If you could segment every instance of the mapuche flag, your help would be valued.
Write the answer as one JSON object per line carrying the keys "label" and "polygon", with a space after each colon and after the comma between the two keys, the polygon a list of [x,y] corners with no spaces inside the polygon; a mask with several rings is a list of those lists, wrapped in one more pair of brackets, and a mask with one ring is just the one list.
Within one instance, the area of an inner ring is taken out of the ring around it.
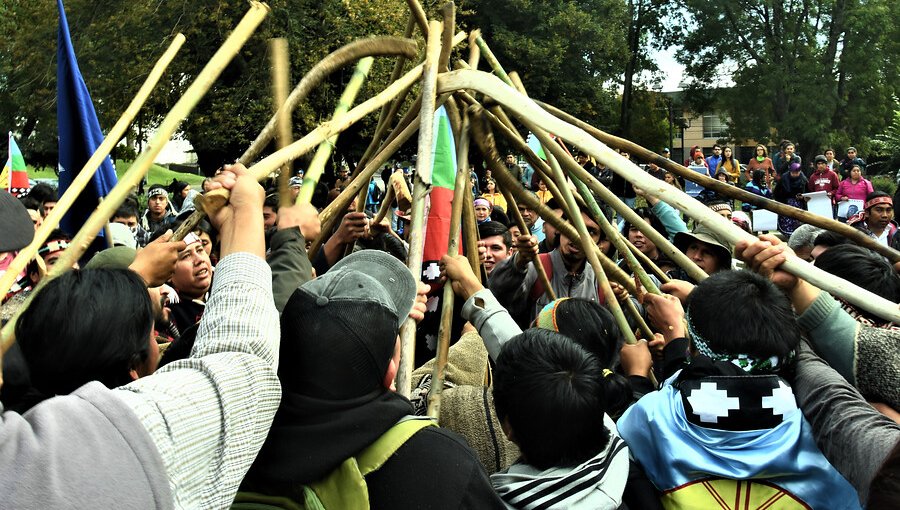
{"label": "mapuche flag", "polygon": [[19,197],[26,195],[30,189],[30,184],[28,178],[26,165],[21,151],[15,141],[10,131],[8,141],[8,158],[0,175],[0,186],[14,196]]}
{"label": "mapuche flag", "polygon": [[428,211],[423,251],[423,269],[422,282],[432,285],[432,294],[439,288],[439,260],[447,252],[450,230],[451,206],[454,193],[455,177],[457,169],[456,150],[453,134],[445,108],[441,106],[434,114],[434,140],[432,150],[432,189],[429,196],[430,204]]}
{"label": "mapuche flag", "polygon": [[[64,193],[104,139],[91,98],[79,68],[72,43],[62,0],[58,0],[59,19],[57,69],[57,112],[59,155],[59,195]],[[72,235],[76,233],[97,206],[100,198],[105,197],[118,181],[111,158],[106,157],[90,182],[61,221],[62,228]],[[98,236],[103,236],[102,230]]]}

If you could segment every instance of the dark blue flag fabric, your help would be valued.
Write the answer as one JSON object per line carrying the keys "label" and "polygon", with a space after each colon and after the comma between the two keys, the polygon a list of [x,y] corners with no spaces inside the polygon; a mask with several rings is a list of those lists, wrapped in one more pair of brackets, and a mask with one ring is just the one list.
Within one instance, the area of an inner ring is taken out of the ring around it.
{"label": "dark blue flag fabric", "polygon": [[[77,62],[62,1],[58,0],[59,17],[57,71],[58,88],[57,109],[59,156],[59,195],[63,194],[104,139],[90,95],[84,81]],[[74,236],[96,207],[100,199],[106,196],[117,183],[117,178],[112,160],[107,156],[91,181],[64,217],[61,224],[62,229]]]}

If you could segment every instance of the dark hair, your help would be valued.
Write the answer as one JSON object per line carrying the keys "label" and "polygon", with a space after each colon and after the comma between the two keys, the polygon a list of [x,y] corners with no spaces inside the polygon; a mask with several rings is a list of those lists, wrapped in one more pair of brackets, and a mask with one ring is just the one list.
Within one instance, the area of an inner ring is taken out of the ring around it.
{"label": "dark hair", "polygon": [[563,209],[560,205],[555,197],[550,199],[545,203],[546,207],[552,210],[559,209]]}
{"label": "dark hair", "polygon": [[698,284],[687,298],[686,309],[695,332],[706,340],[713,351],[730,355],[745,354],[759,358],[767,358],[773,356],[784,356],[795,349],[800,341],[801,332],[789,300],[773,283],[761,275],[747,271],[720,271]]}
{"label": "dark hair", "polygon": [[[162,236],[164,234],[169,230],[176,231],[187,219],[194,211],[185,211],[169,224],[164,224],[151,234],[149,241],[151,242]],[[212,245],[215,246],[216,240],[216,232],[208,221],[204,219],[205,220],[200,220],[193,232],[199,231],[205,233],[210,236]]]}
{"label": "dark hair", "polygon": [[42,202],[33,197],[30,194],[19,198],[19,200],[26,209],[36,210],[43,215],[43,206]]}
{"label": "dark hair", "polygon": [[277,212],[279,208],[279,197],[276,191],[267,195],[264,200],[263,207],[269,207],[275,212]]}
{"label": "dark hair", "polygon": [[[900,301],[900,278],[887,260],[872,250],[852,244],[842,244],[830,248],[816,258],[814,265],[829,273],[844,279],[875,294],[883,297],[892,302]],[[865,317],[882,322],[880,318],[864,311],[860,311]]]}
{"label": "dark hair", "polygon": [[531,328],[504,344],[496,362],[493,391],[495,408],[500,421],[508,421],[526,463],[543,470],[556,466],[574,466],[595,456],[608,444],[610,434],[603,424],[606,402],[602,368],[597,358],[565,336],[548,330]]}
{"label": "dark hair", "polygon": [[85,269],[69,271],[49,282],[37,295],[16,324],[15,333],[29,368],[32,386],[46,398],[59,394],[68,394],[88,382],[96,380],[111,388],[131,382],[129,371],[147,359],[153,316],[150,299],[145,283],[135,272],[118,269]]}
{"label": "dark hair", "polygon": [[596,356],[603,367],[611,367],[614,363],[622,342],[621,332],[612,315],[607,309],[595,302],[581,298],[571,298],[560,301],[556,308],[556,319],[557,331],[567,336]]}
{"label": "dark hair", "polygon": [[135,203],[131,201],[126,199],[116,210],[111,219],[120,218],[127,218],[132,216],[137,219],[139,216],[138,209]]}
{"label": "dark hair", "polygon": [[501,222],[490,220],[492,221],[487,221],[478,225],[479,238],[483,239],[494,236],[501,236],[505,245],[510,249],[512,246],[512,238],[508,228]]}
{"label": "dark hair", "polygon": [[763,184],[763,180],[765,177],[766,172],[761,169],[754,169],[752,173],[752,182],[758,186]]}
{"label": "dark hair", "polygon": [[831,247],[847,244],[853,244],[851,240],[842,235],[835,232],[829,231],[827,230],[817,235],[813,243],[814,246],[819,245]]}
{"label": "dark hair", "polygon": [[[644,207],[640,207],[633,210],[636,214],[645,220],[660,234],[665,238],[669,237],[667,230],[663,224],[651,210],[651,209]],[[627,237],[629,230],[634,226],[631,222],[626,220],[624,225],[623,234]]]}
{"label": "dark hair", "polygon": [[39,182],[33,186],[29,192],[29,196],[30,196],[37,200],[42,204],[46,202],[53,202],[58,201],[58,195],[57,190],[47,183]]}
{"label": "dark hair", "polygon": [[490,215],[489,214],[490,221],[497,222],[503,224],[509,223],[509,217],[500,205],[495,205],[492,209]]}

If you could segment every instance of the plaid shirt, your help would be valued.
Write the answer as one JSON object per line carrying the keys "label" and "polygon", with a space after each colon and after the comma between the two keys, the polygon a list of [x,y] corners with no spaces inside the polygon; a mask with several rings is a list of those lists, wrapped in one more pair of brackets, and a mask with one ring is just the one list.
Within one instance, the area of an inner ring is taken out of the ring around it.
{"label": "plaid shirt", "polygon": [[246,253],[235,253],[227,256],[218,264],[210,298],[200,324],[191,358],[169,364],[150,377],[140,379],[114,392],[133,410],[152,438],[165,465],[176,508],[207,509],[226,508],[230,506],[242,479],[263,444],[280,401],[280,385],[276,373],[280,334],[279,319],[272,296],[270,270],[262,259]]}

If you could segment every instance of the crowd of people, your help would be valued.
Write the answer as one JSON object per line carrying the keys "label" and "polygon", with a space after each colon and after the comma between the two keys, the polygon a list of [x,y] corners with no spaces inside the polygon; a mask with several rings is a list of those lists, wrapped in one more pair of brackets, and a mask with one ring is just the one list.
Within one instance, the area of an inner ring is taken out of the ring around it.
{"label": "crowd of people", "polygon": [[[316,187],[311,204],[282,199],[275,181],[260,186],[242,165],[226,165],[196,191],[184,182],[149,186],[145,195],[128,198],[111,217],[104,248],[47,283],[41,281],[70,245],[73,233],[55,229],[2,301],[3,323],[17,316],[14,345],[3,356],[0,437],[0,506],[14,508],[628,508],[770,508],[900,508],[900,325],[823,291],[781,269],[794,255],[895,303],[900,302],[900,276],[886,258],[835,233],[804,225],[735,245],[580,153],[576,162],[635,211],[626,219],[601,201],[601,219],[586,206],[571,212],[536,171],[511,154],[503,161],[521,200],[511,200],[489,168],[472,170],[470,203],[478,229],[478,267],[464,255],[444,255],[428,286],[407,269],[410,212],[398,206],[376,221],[392,173],[407,179],[412,170],[392,164],[367,184],[365,205],[352,200],[329,231],[322,231],[318,213],[353,182],[346,165]],[[708,158],[696,147],[686,165],[706,166],[709,176],[802,207],[802,193],[825,190],[834,202],[862,200],[859,214],[846,220],[884,245],[898,247],[891,195],[874,190],[854,149],[839,163],[829,149],[806,170],[789,142],[770,160],[765,146],[743,167],[729,148],[716,146]],[[53,189],[42,184],[20,199],[0,190],[0,271],[6,269],[58,200]],[[643,270],[664,293],[628,295],[623,281],[613,284],[618,299],[637,311],[626,326],[646,322],[654,335],[628,345],[585,252],[595,246],[630,279]],[[433,378],[439,285],[450,285],[459,300],[452,317],[450,350],[440,394],[440,421],[425,416],[437,382]],[[230,201],[178,242],[171,235],[188,218],[198,194],[217,189],[230,190]],[[399,330],[410,318],[419,326],[409,398],[395,391],[401,369]],[[705,191],[698,198],[739,227],[751,232],[753,207],[735,211],[732,198]],[[631,265],[602,227],[608,220],[631,245],[641,268]],[[695,279],[674,260],[672,249],[684,254],[710,277]],[[558,229],[580,214],[590,240]],[[679,188],[683,181],[652,163],[645,170]],[[289,197],[296,199],[305,180],[302,171],[288,180]]]}

